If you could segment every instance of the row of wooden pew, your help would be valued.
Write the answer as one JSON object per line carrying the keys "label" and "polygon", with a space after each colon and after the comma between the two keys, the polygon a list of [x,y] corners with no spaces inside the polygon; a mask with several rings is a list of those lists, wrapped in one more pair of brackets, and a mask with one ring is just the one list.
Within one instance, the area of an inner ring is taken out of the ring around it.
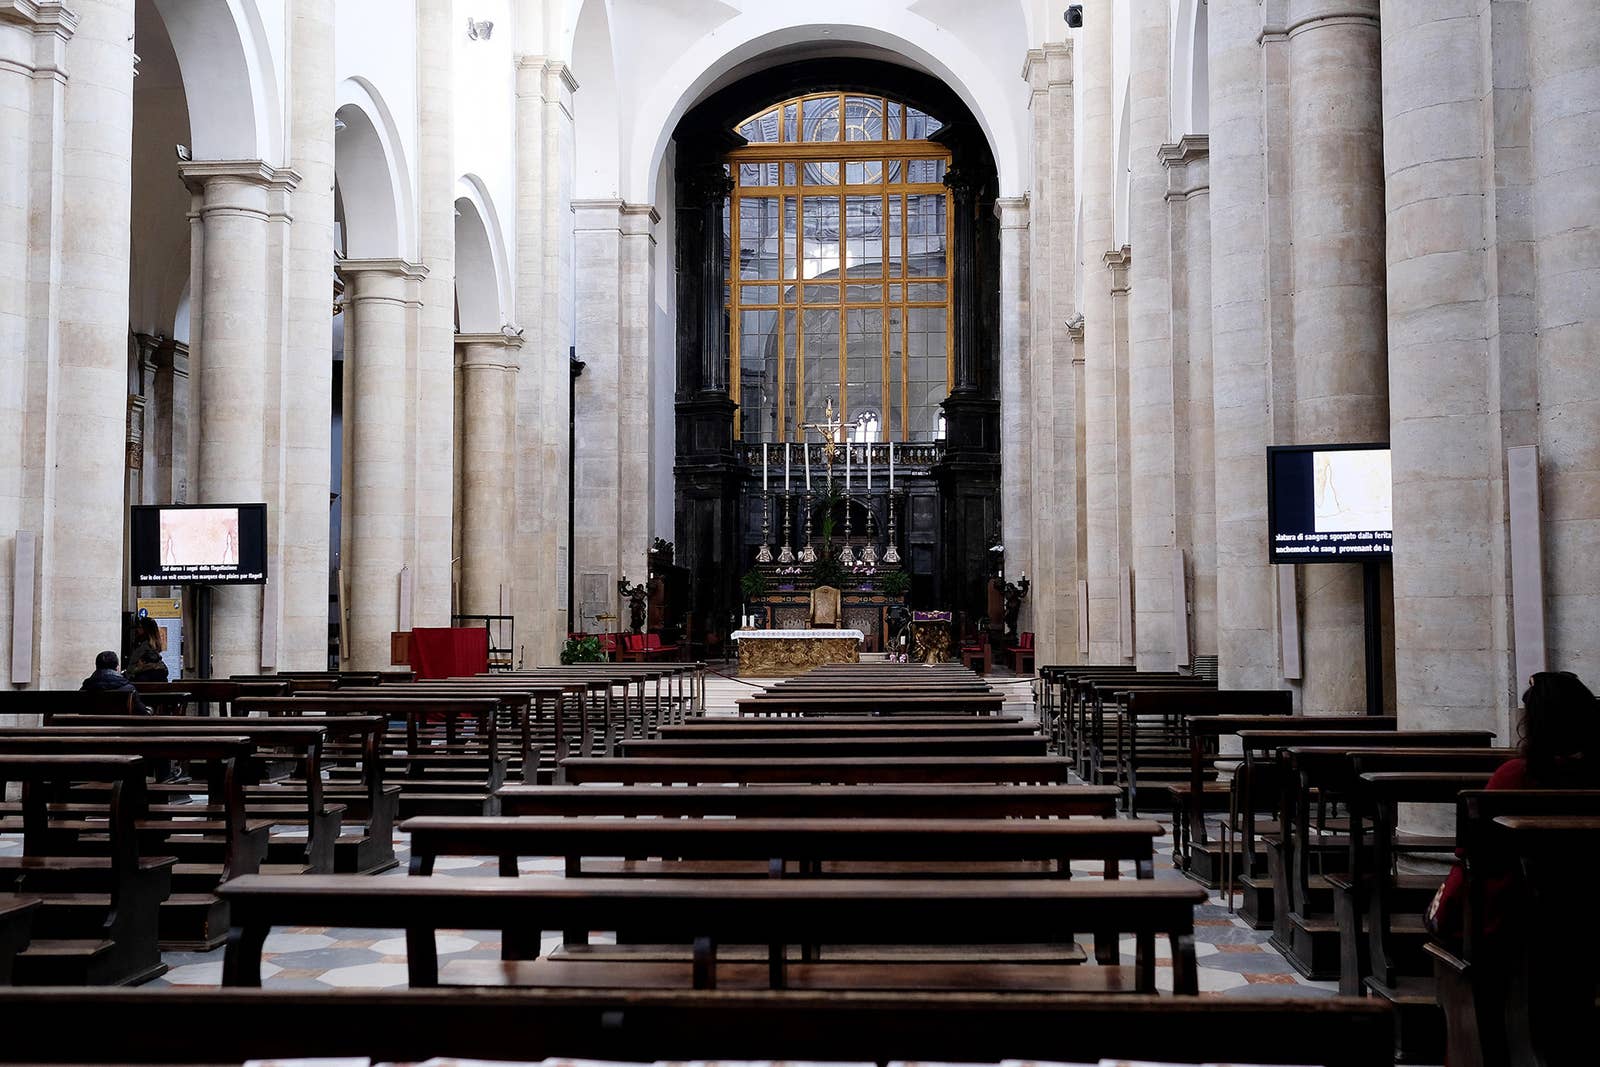
{"label": "row of wooden pew", "polygon": [[[1481,906],[1481,883],[1517,870],[1526,883],[1516,919],[1531,924],[1549,914],[1531,900],[1572,900],[1571,886],[1593,880],[1557,876],[1593,870],[1600,851],[1600,792],[1483,790],[1492,773],[1517,754],[1483,730],[1398,730],[1395,716],[1306,717],[1288,714],[1287,695],[1220,690],[1182,675],[1155,679],[1116,668],[1045,667],[1037,693],[1041,717],[1089,775],[1122,788],[1128,808],[1136,811],[1141,766],[1159,767],[1174,818],[1174,864],[1206,886],[1242,891],[1241,914],[1253,927],[1272,930],[1271,944],[1311,979],[1337,980],[1342,994],[1380,999],[1396,1012],[1396,1056],[1413,1063],[1447,1059],[1452,1065],[1529,1062],[1536,1049],[1557,1047],[1577,1020],[1596,1021],[1595,923],[1579,922],[1552,936],[1556,951],[1529,936],[1521,938],[1516,959],[1497,957],[1489,947],[1502,915],[1469,914],[1465,944],[1440,944],[1425,928],[1424,913],[1458,855]],[[1559,1001],[1565,1011],[1537,1010]]]}

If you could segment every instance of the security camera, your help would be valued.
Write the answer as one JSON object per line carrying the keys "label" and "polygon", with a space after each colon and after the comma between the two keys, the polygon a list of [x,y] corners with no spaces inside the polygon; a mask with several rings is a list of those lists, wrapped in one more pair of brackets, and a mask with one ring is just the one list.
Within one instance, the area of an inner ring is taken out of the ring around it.
{"label": "security camera", "polygon": [[1077,29],[1082,27],[1083,23],[1083,6],[1080,4],[1072,4],[1067,7],[1064,13],[1064,19],[1069,28]]}

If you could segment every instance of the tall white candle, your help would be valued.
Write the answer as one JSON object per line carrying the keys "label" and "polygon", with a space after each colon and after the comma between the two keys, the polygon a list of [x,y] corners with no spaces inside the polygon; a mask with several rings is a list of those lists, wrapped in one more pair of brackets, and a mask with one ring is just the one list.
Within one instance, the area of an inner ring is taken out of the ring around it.
{"label": "tall white candle", "polygon": [[872,488],[872,466],[870,442],[864,446],[864,455],[866,470],[866,489],[869,495]]}
{"label": "tall white candle", "polygon": [[791,443],[785,440],[784,457],[784,490],[786,494],[790,489]]}
{"label": "tall white candle", "polygon": [[892,495],[894,491],[894,474],[895,470],[894,451],[894,445],[891,440],[888,444],[889,491]]}
{"label": "tall white candle", "polygon": [[809,493],[811,489],[811,473],[809,461],[809,440],[807,439],[803,444],[803,463],[805,471],[805,490]]}
{"label": "tall white candle", "polygon": [[762,464],[763,486],[763,495],[767,494],[769,486],[768,483],[769,479],[768,460],[768,445],[763,441],[762,448]]}
{"label": "tall white candle", "polygon": [[848,497],[851,489],[851,459],[853,448],[847,437],[845,445],[845,492]]}

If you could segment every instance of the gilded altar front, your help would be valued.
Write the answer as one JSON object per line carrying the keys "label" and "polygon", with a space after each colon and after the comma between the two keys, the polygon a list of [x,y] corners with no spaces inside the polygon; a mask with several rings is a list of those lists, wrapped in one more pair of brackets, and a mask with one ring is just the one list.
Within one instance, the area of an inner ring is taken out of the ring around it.
{"label": "gilded altar front", "polygon": [[742,630],[731,635],[738,645],[739,675],[749,677],[778,677],[795,675],[825,664],[858,662],[862,635],[860,630]]}

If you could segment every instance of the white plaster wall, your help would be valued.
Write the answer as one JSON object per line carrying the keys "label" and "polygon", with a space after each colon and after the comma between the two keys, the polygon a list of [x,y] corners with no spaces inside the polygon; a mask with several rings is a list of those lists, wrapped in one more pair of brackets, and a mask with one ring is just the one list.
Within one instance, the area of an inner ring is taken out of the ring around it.
{"label": "white plaster wall", "polygon": [[[515,86],[513,13],[511,0],[455,0],[452,27],[455,52],[454,142],[456,176],[473,175],[492,213],[484,215],[484,225],[496,229],[490,240],[504,250],[504,266],[515,262],[516,251],[513,212],[515,204]],[[468,19],[494,22],[490,40],[470,40],[465,31]],[[501,322],[514,322],[513,305],[501,298]],[[500,277],[509,297],[513,279]]]}
{"label": "white plaster wall", "polygon": [[[339,104],[347,102],[345,81],[359,77],[390,115],[405,164],[408,201],[416,203],[418,141],[416,67],[416,17],[414,0],[337,0],[335,30],[335,81],[340,87]],[[404,257],[415,260],[416,254],[414,216],[410,226],[411,237],[402,250]],[[352,190],[343,190],[346,200],[354,194]],[[375,125],[380,116],[372,115]]]}

